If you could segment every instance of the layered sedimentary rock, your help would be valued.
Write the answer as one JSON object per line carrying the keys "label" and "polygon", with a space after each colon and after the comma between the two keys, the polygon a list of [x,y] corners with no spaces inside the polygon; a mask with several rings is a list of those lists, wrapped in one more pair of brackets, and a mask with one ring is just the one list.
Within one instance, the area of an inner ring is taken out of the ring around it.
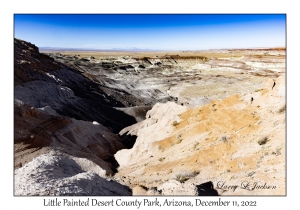
{"label": "layered sedimentary rock", "polygon": [[14,75],[14,141],[15,195],[219,195],[285,195],[285,51],[276,49],[245,50],[218,50],[195,52],[176,52],[153,55],[145,53],[126,55],[126,52],[113,56],[92,54],[40,53],[37,47],[27,42],[15,38]]}
{"label": "layered sedimentary rock", "polygon": [[84,53],[80,56],[76,55],[72,56],[65,53],[47,53],[54,59],[76,69],[92,80],[100,84],[100,89],[123,105],[114,105],[117,107],[137,107],[152,106],[159,102],[164,103],[168,101],[173,101],[178,104],[188,106],[195,106],[205,104],[214,99],[223,99],[233,94],[245,94],[260,89],[262,84],[266,77],[275,78],[285,73],[285,52],[273,50],[244,50],[236,51],[225,50],[221,51],[208,51],[188,53],[182,52],[178,54],[168,54],[156,56],[146,56],[142,53],[128,56],[120,56],[84,57]]}
{"label": "layered sedimentary rock", "polygon": [[[52,157],[49,153],[54,152],[59,154],[55,159],[60,159],[62,155],[72,159],[77,158],[76,166],[81,177],[92,182],[94,178],[98,183],[102,183],[103,177],[114,174],[118,165],[113,156],[118,150],[125,148],[120,138],[115,134],[125,126],[134,123],[135,119],[111,107],[118,103],[98,88],[98,84],[91,81],[76,70],[55,61],[47,55],[41,54],[36,46],[24,41],[15,39],[14,76],[14,96],[15,100],[14,117],[14,166],[16,170],[15,179],[15,195],[34,195],[38,194],[49,195],[58,194],[52,190],[60,187],[60,181],[65,177],[57,175],[56,182],[52,180],[50,175],[56,173],[57,167],[53,170],[47,170],[52,167],[54,163],[46,159]],[[59,191],[58,195],[77,195],[88,194],[74,190]],[[45,188],[41,191],[26,191],[29,186],[51,185],[51,188]],[[74,185],[71,177],[78,176],[76,170],[68,175],[68,179],[64,181],[64,185]],[[121,186],[119,191],[114,191],[107,194],[124,194]],[[46,161],[43,167],[38,165],[40,158]],[[30,167],[30,173],[42,178],[34,178],[28,175]],[[110,182],[105,182],[105,189],[109,188]],[[101,190],[101,185],[94,194]],[[38,161],[34,165],[31,161]],[[60,170],[64,170],[63,164]],[[125,194],[131,193],[127,190]],[[18,189],[22,186],[22,190]]]}
{"label": "layered sedimentary rock", "polygon": [[[206,182],[211,182],[220,195],[285,195],[285,81],[285,77],[281,77],[275,80],[267,79],[260,90],[243,96],[234,95],[222,100],[215,100],[203,106],[187,109],[173,103],[157,104],[147,114],[147,119],[124,129],[120,132],[139,136],[133,148],[119,151],[115,156],[120,165],[117,177],[128,185],[133,187],[134,194],[189,195],[198,195],[197,187]],[[136,186],[141,186],[149,190],[143,192],[139,191]]]}

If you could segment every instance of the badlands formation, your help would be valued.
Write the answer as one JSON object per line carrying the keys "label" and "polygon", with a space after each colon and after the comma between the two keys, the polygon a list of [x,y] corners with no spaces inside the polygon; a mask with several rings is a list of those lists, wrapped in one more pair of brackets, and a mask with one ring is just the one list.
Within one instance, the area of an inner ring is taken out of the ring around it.
{"label": "badlands formation", "polygon": [[36,45],[15,38],[14,43],[14,181],[15,195],[216,195],[286,195],[285,124],[286,108],[285,93],[285,49],[257,49],[166,52],[66,52],[40,52]]}

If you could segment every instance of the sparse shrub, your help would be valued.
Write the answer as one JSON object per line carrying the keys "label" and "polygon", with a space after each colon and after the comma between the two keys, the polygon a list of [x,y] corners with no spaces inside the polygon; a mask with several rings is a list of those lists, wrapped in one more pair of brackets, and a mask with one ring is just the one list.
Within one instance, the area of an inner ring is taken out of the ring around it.
{"label": "sparse shrub", "polygon": [[160,145],[159,144],[158,149],[162,152],[164,152],[165,149]]}
{"label": "sparse shrub", "polygon": [[193,147],[195,150],[196,148],[199,144],[199,142],[196,142]]}
{"label": "sparse shrub", "polygon": [[176,144],[180,144],[183,140],[184,139],[179,139],[176,143]]}
{"label": "sparse shrub", "polygon": [[252,171],[248,173],[247,176],[250,177],[254,175],[255,173],[255,171]]}
{"label": "sparse shrub", "polygon": [[278,156],[279,155],[281,155],[281,150],[280,152],[281,148],[280,147],[278,148],[276,148],[276,152],[274,152],[274,151],[270,154]]}
{"label": "sparse shrub", "polygon": [[163,157],[159,158],[159,161],[162,162],[165,158],[166,157]]}
{"label": "sparse shrub", "polygon": [[178,175],[176,178],[176,180],[180,182],[181,183],[183,183],[189,179],[189,177]]}
{"label": "sparse shrub", "polygon": [[183,172],[179,172],[173,175],[175,176],[173,177],[175,180],[181,182],[179,183],[183,183],[193,177],[194,177],[200,173],[199,171],[195,171],[191,172],[187,171],[181,171]]}
{"label": "sparse shrub", "polygon": [[219,137],[217,140],[225,142],[227,142],[227,137],[225,136],[221,136],[223,137]]}
{"label": "sparse shrub", "polygon": [[279,109],[278,112],[278,113],[282,113],[282,112],[286,111],[286,105],[285,105]]}
{"label": "sparse shrub", "polygon": [[259,138],[258,143],[259,145],[263,145],[267,143],[268,139],[268,137],[264,137],[260,139]]}
{"label": "sparse shrub", "polygon": [[231,170],[227,169],[226,170],[220,173],[220,175],[227,173],[231,172],[229,171]]}
{"label": "sparse shrub", "polygon": [[281,155],[281,151],[280,153],[281,148],[276,148],[276,156]]}
{"label": "sparse shrub", "polygon": [[172,124],[173,126],[177,126],[179,123],[176,121],[175,120]]}
{"label": "sparse shrub", "polygon": [[179,134],[176,136],[177,140],[177,141],[174,143],[179,144],[181,143],[183,139],[182,140],[182,136],[183,135]]}

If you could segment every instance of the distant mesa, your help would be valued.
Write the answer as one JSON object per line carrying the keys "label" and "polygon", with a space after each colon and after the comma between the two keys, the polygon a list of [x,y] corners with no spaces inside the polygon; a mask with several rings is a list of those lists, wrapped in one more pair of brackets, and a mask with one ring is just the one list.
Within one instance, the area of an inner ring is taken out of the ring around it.
{"label": "distant mesa", "polygon": [[73,48],[55,47],[39,47],[40,50],[44,52],[51,51],[84,51],[89,51],[98,52],[96,51],[103,52],[117,51],[124,52],[139,52],[156,51],[164,51],[162,50],[158,50],[146,48],[145,49],[141,48],[134,48],[136,47],[130,48],[109,48],[105,49],[97,48]]}

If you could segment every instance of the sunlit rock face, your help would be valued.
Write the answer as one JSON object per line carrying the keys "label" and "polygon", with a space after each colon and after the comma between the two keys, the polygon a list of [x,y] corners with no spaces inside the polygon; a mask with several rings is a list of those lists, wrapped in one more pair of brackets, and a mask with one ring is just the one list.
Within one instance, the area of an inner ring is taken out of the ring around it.
{"label": "sunlit rock face", "polygon": [[[117,152],[115,156],[120,165],[117,177],[127,177],[123,182],[133,186],[142,186],[148,189],[158,189],[157,192],[149,191],[142,194],[183,195],[197,195],[197,186],[206,182],[212,182],[219,195],[285,195],[285,189],[285,105],[285,77],[280,77],[275,80],[267,79],[260,90],[242,96],[236,94],[222,100],[214,100],[205,105],[185,109],[181,106],[174,104],[157,104],[148,112],[145,120],[122,130],[120,134],[137,135],[136,143],[132,149],[125,149]],[[134,194],[142,193],[134,188]],[[234,191],[232,186],[237,186]]]}

